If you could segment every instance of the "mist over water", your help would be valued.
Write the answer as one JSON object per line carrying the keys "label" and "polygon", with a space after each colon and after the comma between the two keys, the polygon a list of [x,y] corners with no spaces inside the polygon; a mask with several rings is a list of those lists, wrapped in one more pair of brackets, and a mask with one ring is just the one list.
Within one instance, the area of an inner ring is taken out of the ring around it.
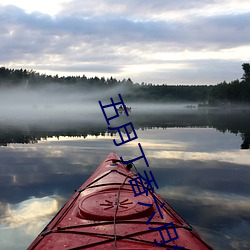
{"label": "mist over water", "polygon": [[[120,100],[118,96],[119,92],[122,95],[129,92],[123,87],[116,87],[111,90],[99,91],[98,89],[94,90],[86,90],[61,84],[59,85],[54,84],[49,86],[32,89],[23,87],[23,88],[0,89],[0,122],[23,122],[32,123],[48,121],[49,122],[54,122],[64,120],[65,122],[70,120],[99,122],[103,117],[98,101],[101,101],[103,105],[111,104],[110,98],[113,98],[115,102],[119,102]],[[124,100],[126,106],[131,107],[133,111],[148,112],[153,110],[159,112],[172,111],[185,110],[185,106],[189,104],[182,103],[176,104],[135,103]],[[112,106],[106,110],[108,113],[115,114]]]}
{"label": "mist over water", "polygon": [[94,104],[93,99],[97,98],[94,93],[81,93],[75,89],[70,89],[70,87],[62,86],[50,86],[52,87],[41,88],[32,90],[30,89],[5,89],[0,92],[0,107],[1,119],[9,119],[14,120],[31,121],[47,119],[51,120],[62,119],[67,119],[67,115],[76,118],[81,118],[85,115],[89,113],[93,113],[98,111],[98,106]]}
{"label": "mist over water", "polygon": [[[208,109],[198,108],[198,103],[150,103],[145,100],[145,102],[136,102],[129,99],[129,90],[122,86],[117,86],[108,90],[103,90],[82,88],[75,86],[70,86],[63,84],[53,84],[40,87],[32,88],[23,86],[18,88],[0,89],[0,134],[1,144],[5,145],[11,142],[32,141],[42,138],[46,138],[49,131],[49,136],[60,136],[64,135],[85,136],[89,134],[99,135],[107,132],[116,133],[115,131],[108,131],[108,125],[102,112],[99,101],[104,105],[112,104],[110,98],[113,98],[114,102],[120,102],[119,94],[129,100],[123,99],[125,105],[132,108],[128,118],[124,112],[120,112],[119,117],[111,121],[110,127],[117,127],[132,121],[135,129],[145,127],[158,127],[162,128],[171,127],[211,127],[223,131],[228,130],[235,134],[240,133],[244,141],[241,147],[249,148],[250,138],[250,133],[248,124],[250,124],[250,109]],[[104,109],[108,117],[116,115],[114,107]],[[6,131],[12,132],[12,136],[6,134]]]}

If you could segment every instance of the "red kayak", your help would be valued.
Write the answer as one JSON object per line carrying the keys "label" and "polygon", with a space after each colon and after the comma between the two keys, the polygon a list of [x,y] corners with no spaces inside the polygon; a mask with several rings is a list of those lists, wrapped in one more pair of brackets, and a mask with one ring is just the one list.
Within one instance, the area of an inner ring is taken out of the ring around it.
{"label": "red kayak", "polygon": [[166,203],[154,190],[150,184],[145,187],[145,183],[149,182],[149,178],[144,179],[141,174],[137,174],[131,170],[131,165],[126,166],[121,163],[119,156],[115,153],[110,153],[93,174],[76,192],[32,243],[28,249],[104,249],[130,249],[162,249],[177,250],[182,249],[203,250],[212,249],[191,226]]}

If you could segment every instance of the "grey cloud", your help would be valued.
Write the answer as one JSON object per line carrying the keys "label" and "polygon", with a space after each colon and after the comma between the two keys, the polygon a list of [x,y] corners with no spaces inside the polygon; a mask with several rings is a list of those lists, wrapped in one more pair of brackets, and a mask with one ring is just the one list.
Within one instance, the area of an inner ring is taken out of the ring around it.
{"label": "grey cloud", "polygon": [[[88,11],[95,2],[86,7],[84,14],[70,16],[65,12],[61,12],[55,17],[36,12],[29,14],[23,10],[14,6],[0,6],[0,63],[4,64],[21,61],[36,62],[36,69],[45,69],[78,72],[76,71],[122,73],[124,65],[136,65],[161,62],[143,57],[144,52],[171,52],[187,50],[194,51],[204,49],[208,51],[235,47],[249,44],[250,38],[249,24],[250,20],[250,13],[236,15],[196,16],[188,21],[177,20],[173,21],[137,19],[132,14],[140,9],[145,9],[145,14],[147,8],[152,7],[152,13],[159,9],[173,9],[177,6],[195,8],[200,5],[196,0],[188,2],[189,6],[184,0],[177,3],[160,1],[146,1],[144,6],[139,6],[139,2],[130,0],[126,5],[120,3],[115,5],[123,15],[114,14],[110,6],[108,12],[104,12],[94,17],[88,16]],[[221,68],[211,68],[211,60],[195,61],[184,61],[193,67],[190,68],[153,72],[159,79],[176,79],[176,74],[185,82],[201,80],[200,72],[207,72],[211,81],[215,83],[224,80],[225,75],[232,80],[239,77],[235,70],[229,70],[230,73],[226,73],[232,64],[242,64],[238,62],[216,61],[217,65],[225,65],[225,71]],[[150,81],[154,82],[152,72],[146,72],[143,75],[144,79],[138,79],[139,75],[134,74],[126,77],[137,77],[136,81]],[[109,1],[103,1],[104,5],[98,6],[100,11],[113,2]],[[54,56],[59,56],[59,61],[50,60]],[[79,4],[79,11],[81,2],[74,1],[70,4]],[[131,6],[131,15],[127,12]],[[210,77],[213,71],[213,79]],[[195,67],[197,71],[192,71]]]}
{"label": "grey cloud", "polygon": [[186,33],[188,31],[190,32],[187,38],[190,42],[207,44],[213,47],[222,48],[240,46],[244,45],[248,45],[250,40],[250,29],[248,24],[250,21],[250,13],[244,13],[246,14],[214,16],[202,18],[195,18],[190,26],[189,24],[185,29]]}
{"label": "grey cloud", "polygon": [[88,16],[102,16],[108,13],[117,16],[148,17],[152,16],[153,14],[157,14],[157,15],[171,11],[182,10],[195,9],[208,4],[218,3],[218,1],[214,1],[204,0],[205,1],[191,0],[188,1],[184,0],[175,1],[163,0],[146,0],[142,2],[138,0],[117,1],[113,0],[106,0],[102,1],[94,0],[89,0],[83,1],[75,0],[65,4],[65,9],[61,12],[65,15],[73,15]]}
{"label": "grey cloud", "polygon": [[[196,46],[201,47],[225,47],[233,47],[247,44],[250,39],[250,35],[248,23],[250,22],[250,13],[238,15],[232,15],[212,17],[197,17],[191,20],[187,23],[182,22],[150,21],[136,21],[129,18],[115,17],[98,17],[92,18],[70,17],[59,16],[54,19],[47,15],[43,15],[39,13],[35,13],[27,14],[18,8],[8,6],[1,9],[3,23],[1,25],[2,30],[8,31],[13,28],[17,33],[26,35],[28,44],[31,45],[40,43],[35,39],[39,38],[41,45],[50,45],[54,36],[61,36],[66,35],[70,42],[74,43],[75,38],[73,40],[71,36],[76,36],[77,39],[91,43],[100,42],[105,39],[110,45],[122,43],[145,42],[150,42],[161,41],[167,43],[174,43],[179,44],[179,46],[191,48]],[[20,44],[20,36],[16,45]]]}
{"label": "grey cloud", "polygon": [[[111,65],[96,64],[80,65],[77,62],[76,64],[63,66],[57,65],[52,65],[50,66],[50,70],[65,72],[95,72],[100,73],[100,72],[104,73],[115,72],[113,73],[121,71],[119,66]],[[39,69],[47,69],[47,67],[45,66],[40,66]]]}
{"label": "grey cloud", "polygon": [[[155,70],[144,72],[143,76],[145,80],[142,79],[140,80],[157,84],[201,84],[215,84],[224,81],[224,80],[229,82],[236,79],[240,79],[242,75],[242,71],[241,67],[242,61],[234,61],[222,60],[208,59],[206,60],[186,60],[185,63],[187,64],[186,68],[181,67],[173,69],[169,69]],[[170,61],[168,62],[173,63],[176,65],[183,63],[183,61]],[[133,79],[139,76],[131,76]]]}

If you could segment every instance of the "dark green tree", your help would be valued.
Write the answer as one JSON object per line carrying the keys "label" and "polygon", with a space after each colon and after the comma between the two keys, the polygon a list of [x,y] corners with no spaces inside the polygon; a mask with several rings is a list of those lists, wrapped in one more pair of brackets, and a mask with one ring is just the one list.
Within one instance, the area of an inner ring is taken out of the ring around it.
{"label": "dark green tree", "polygon": [[241,65],[243,66],[242,67],[244,72],[243,77],[242,76],[243,81],[248,82],[250,82],[250,64],[249,63],[245,63]]}

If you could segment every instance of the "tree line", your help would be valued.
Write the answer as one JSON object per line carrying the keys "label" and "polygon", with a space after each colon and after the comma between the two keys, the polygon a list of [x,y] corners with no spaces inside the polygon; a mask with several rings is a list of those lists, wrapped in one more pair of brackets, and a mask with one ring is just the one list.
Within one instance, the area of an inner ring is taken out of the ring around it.
{"label": "tree line", "polygon": [[116,87],[124,87],[125,91],[123,97],[127,101],[141,101],[164,102],[180,101],[201,102],[207,105],[214,106],[231,103],[250,103],[250,64],[247,63],[242,64],[243,74],[242,78],[228,82],[224,81],[215,85],[169,85],[165,84],[159,85],[154,85],[151,83],[134,83],[130,78],[121,80],[111,77],[106,79],[103,77],[91,77],[89,78],[84,75],[80,76],[64,76],[60,77],[57,75],[54,76],[45,74],[41,74],[33,70],[19,69],[11,69],[3,67],[0,67],[0,87],[12,87],[35,88],[43,86],[47,86],[54,83],[80,88],[83,91],[87,91],[96,89],[100,90],[113,88]]}
{"label": "tree line", "polygon": [[235,80],[228,83],[225,81],[221,83],[214,86],[211,90],[211,92],[209,96],[209,103],[214,104],[218,104],[222,102],[227,103],[225,102],[238,103],[250,103],[250,65],[249,63],[245,63],[241,65],[244,72],[242,77],[241,80]]}

